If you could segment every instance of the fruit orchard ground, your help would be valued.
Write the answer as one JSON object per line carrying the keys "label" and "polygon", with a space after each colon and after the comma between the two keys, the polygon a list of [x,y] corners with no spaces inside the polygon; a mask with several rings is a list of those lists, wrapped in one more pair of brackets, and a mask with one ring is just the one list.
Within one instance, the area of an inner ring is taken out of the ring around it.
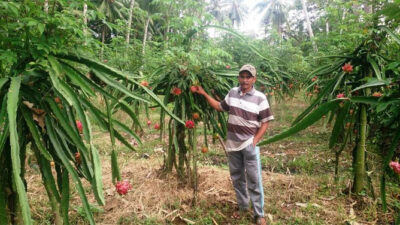
{"label": "fruit orchard ground", "polygon": [[[179,183],[175,175],[161,176],[160,169],[163,163],[163,144],[158,140],[159,135],[151,128],[145,128],[142,146],[138,146],[137,152],[132,152],[119,145],[119,159],[122,178],[129,181],[134,187],[126,196],[119,196],[111,182],[110,154],[110,144],[108,135],[100,131],[96,131],[96,143],[103,156],[103,176],[106,204],[103,208],[96,205],[93,196],[89,194],[97,224],[192,224],[252,224],[251,214],[246,214],[240,221],[230,218],[236,206],[234,193],[230,181],[225,156],[219,145],[210,144],[208,153],[200,156],[198,203],[192,207],[193,190]],[[350,184],[351,179],[349,151],[345,152],[340,163],[339,183],[335,185],[333,177],[334,165],[333,161],[334,155],[327,147],[328,132],[322,120],[318,124],[286,140],[262,147],[261,152],[265,197],[265,211],[267,219],[271,224],[389,224],[393,217],[391,209],[387,214],[383,214],[378,202],[367,196],[355,198],[343,192]],[[27,173],[27,181],[29,185],[29,196],[34,219],[39,224],[51,223],[51,217],[47,198],[34,162],[30,162]],[[290,125],[291,121],[307,106],[301,96],[282,104],[271,102],[276,119],[270,126],[269,135],[277,133]],[[73,194],[70,213],[71,224],[88,224],[84,219],[79,198],[74,187],[70,187]],[[157,113],[152,111],[151,120],[156,121]],[[375,191],[379,189],[377,179],[374,179]],[[394,197],[389,196],[389,205],[394,204]],[[121,114],[119,120],[126,118]],[[210,134],[208,141],[212,142]],[[200,137],[199,142],[204,142]],[[85,189],[90,193],[90,188]]]}

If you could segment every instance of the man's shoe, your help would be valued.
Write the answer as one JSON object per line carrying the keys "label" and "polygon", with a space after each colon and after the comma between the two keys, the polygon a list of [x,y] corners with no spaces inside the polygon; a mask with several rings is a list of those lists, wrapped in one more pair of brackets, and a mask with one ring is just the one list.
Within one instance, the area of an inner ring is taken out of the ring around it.
{"label": "man's shoe", "polygon": [[267,225],[266,221],[264,217],[260,217],[256,219],[256,225]]}
{"label": "man's shoe", "polygon": [[233,213],[231,217],[232,217],[232,218],[237,220],[241,219],[241,212],[240,211],[236,211],[234,212]]}
{"label": "man's shoe", "polygon": [[234,212],[233,213],[231,217],[234,219],[238,220],[250,213],[249,209],[247,208],[242,208],[240,209],[240,208],[238,209]]}

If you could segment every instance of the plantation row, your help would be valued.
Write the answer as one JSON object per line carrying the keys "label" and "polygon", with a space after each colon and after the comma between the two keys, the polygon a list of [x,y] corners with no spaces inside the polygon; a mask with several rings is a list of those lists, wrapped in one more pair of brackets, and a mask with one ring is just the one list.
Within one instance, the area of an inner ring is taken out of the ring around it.
{"label": "plantation row", "polygon": [[[99,205],[105,205],[100,155],[93,142],[92,126],[96,126],[110,133],[112,178],[118,193],[125,196],[132,186],[121,178],[117,160],[116,140],[135,150],[128,138],[141,143],[140,134],[143,130],[140,121],[148,120],[150,108],[160,108],[159,121],[153,125],[160,133],[160,139],[167,137],[168,143],[164,164],[165,173],[176,171],[180,180],[193,187],[195,200],[198,188],[198,145],[203,153],[208,152],[207,132],[221,141],[227,137],[227,115],[212,109],[201,95],[195,93],[199,86],[220,102],[237,82],[239,67],[250,62],[257,68],[256,88],[282,104],[297,91],[305,89],[310,106],[294,120],[291,127],[260,142],[260,146],[281,140],[307,128],[322,118],[327,118],[332,128],[328,146],[335,152],[336,176],[341,154],[347,146],[354,146],[352,163],[353,179],[351,192],[357,195],[368,192],[371,172],[381,178],[379,201],[383,211],[387,210],[385,186],[388,182],[398,184],[400,165],[397,158],[400,144],[400,67],[399,2],[376,1],[372,6],[368,1],[296,1],[291,8],[281,1],[260,2],[254,7],[266,13],[262,21],[265,34],[257,39],[244,35],[239,31],[244,1],[221,1],[167,0],[163,1],[105,0],[85,1],[45,0],[41,1],[4,1],[0,3],[0,100],[0,170],[4,172],[0,179],[0,224],[33,224],[27,193],[29,186],[25,178],[27,153],[32,152],[39,167],[54,217],[54,224],[69,224],[71,179],[81,199],[86,217],[90,224],[95,223],[82,181],[87,180]],[[124,124],[113,117],[118,111],[129,115],[132,125]],[[366,154],[376,154],[381,160],[372,162],[367,161]],[[102,97],[104,105],[95,105],[93,99]],[[301,14],[301,18],[289,18],[289,12]],[[205,140],[203,144],[196,143],[202,133]],[[310,20],[308,10],[315,12],[316,17]],[[370,164],[380,170],[369,172]],[[204,130],[200,132],[198,128],[199,122]],[[218,35],[212,38],[211,31]]]}

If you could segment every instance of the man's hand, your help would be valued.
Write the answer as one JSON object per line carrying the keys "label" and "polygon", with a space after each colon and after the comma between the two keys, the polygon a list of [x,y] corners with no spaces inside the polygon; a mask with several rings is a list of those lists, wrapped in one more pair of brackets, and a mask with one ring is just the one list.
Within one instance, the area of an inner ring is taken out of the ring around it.
{"label": "man's hand", "polygon": [[194,87],[196,87],[196,88],[194,92],[195,93],[199,94],[204,96],[206,93],[202,87],[198,85]]}
{"label": "man's hand", "polygon": [[262,123],[256,134],[253,139],[253,146],[255,147],[257,144],[262,138],[266,131],[268,127],[268,122],[263,122],[265,123]]}
{"label": "man's hand", "polygon": [[[210,106],[218,111],[222,111],[222,109],[220,107],[220,102],[216,100],[205,92],[203,88],[200,86],[192,86],[191,89],[192,92],[195,93],[202,95],[206,98],[207,102],[211,105]],[[196,88],[193,88],[194,87]]]}

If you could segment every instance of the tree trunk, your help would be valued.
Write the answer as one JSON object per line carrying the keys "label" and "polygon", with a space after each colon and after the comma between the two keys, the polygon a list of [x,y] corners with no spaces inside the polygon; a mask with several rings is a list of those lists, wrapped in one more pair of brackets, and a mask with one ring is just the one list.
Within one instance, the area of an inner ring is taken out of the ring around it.
{"label": "tree trunk", "polygon": [[61,213],[63,217],[63,220],[65,224],[69,224],[69,213],[68,215],[69,210],[70,194],[70,190],[69,175],[67,170],[65,169],[63,169],[62,174],[62,189],[60,190],[61,192]]}
{"label": "tree trunk", "polygon": [[361,105],[360,120],[360,138],[357,144],[357,148],[355,154],[353,169],[354,169],[354,179],[353,192],[357,194],[361,192],[364,188],[365,180],[366,180],[365,159],[365,149],[366,145],[367,129],[367,118],[366,105]]}
{"label": "tree trunk", "polygon": [[83,7],[83,20],[84,26],[85,24],[83,31],[85,37],[87,34],[87,4],[88,3],[84,2]]}
{"label": "tree trunk", "polygon": [[130,4],[129,13],[129,17],[127,26],[126,39],[126,44],[129,45],[130,37],[130,33],[132,21],[133,12],[134,2],[136,1],[132,0],[131,0]]}
{"label": "tree trunk", "polygon": [[83,5],[83,21],[86,26],[87,24],[87,5],[86,1]]}
{"label": "tree trunk", "polygon": [[49,4],[48,0],[45,0],[44,3],[44,9],[45,13],[48,13],[49,5]]}
{"label": "tree trunk", "polygon": [[[4,225],[11,224],[15,216],[13,212],[14,212],[13,207],[14,200],[10,197],[13,193],[12,190],[11,171],[12,171],[10,163],[7,163],[11,160],[9,151],[5,148],[0,156],[0,170],[4,172],[2,174],[0,177],[0,224]],[[5,146],[9,146],[9,141],[6,141]]]}
{"label": "tree trunk", "polygon": [[373,12],[373,6],[368,4],[365,4],[364,7],[364,12],[368,14],[374,13]]}
{"label": "tree trunk", "polygon": [[103,23],[102,32],[102,37],[101,35],[102,40],[102,44],[100,54],[100,60],[103,61],[104,50],[105,40],[106,25],[104,24]]}
{"label": "tree trunk", "polygon": [[172,172],[173,166],[174,165],[176,161],[175,154],[175,146],[173,143],[173,138],[175,130],[172,126],[173,126],[174,120],[171,118],[168,125],[168,135],[169,139],[167,157],[165,163],[165,171],[168,173]]}
{"label": "tree trunk", "polygon": [[281,21],[277,24],[276,25],[276,29],[279,36],[279,41],[280,43],[283,37],[282,35],[283,31],[282,33]]}
{"label": "tree trunk", "polygon": [[176,127],[177,128],[176,133],[177,142],[179,151],[178,154],[178,169],[177,167],[178,176],[183,180],[185,172],[185,165],[187,154],[187,149],[185,143],[185,139],[186,137],[185,132],[185,128],[183,124],[178,123]]}
{"label": "tree trunk", "polygon": [[145,54],[145,50],[146,42],[148,34],[148,28],[150,20],[150,17],[148,17],[145,24],[144,36],[143,39],[142,52],[143,56]]}
{"label": "tree trunk", "polygon": [[[360,18],[360,9],[362,5],[360,3],[354,2],[353,3],[351,7],[351,11],[352,15],[355,15],[359,20]],[[358,21],[361,23],[362,23],[362,21]]]}
{"label": "tree trunk", "polygon": [[312,43],[313,49],[316,53],[318,50],[318,49],[314,39],[314,36],[313,31],[311,26],[311,22],[309,18],[307,7],[305,0],[301,0],[303,11],[305,16],[307,29]]}
{"label": "tree trunk", "polygon": [[197,148],[197,128],[196,126],[193,130],[193,135],[192,144],[191,149],[192,147],[193,163],[193,172],[192,177],[193,175],[193,189],[194,193],[193,200],[193,204],[194,206],[197,202],[198,196],[198,180],[197,163],[197,159],[198,155]]}
{"label": "tree trunk", "polygon": [[164,43],[165,41],[164,45],[165,49],[168,48],[168,42],[169,38],[168,35],[170,28],[169,22],[167,17],[167,25],[165,30],[164,39]]}
{"label": "tree trunk", "polygon": [[338,174],[339,167],[339,163],[340,153],[339,152],[335,152],[335,167],[334,180],[336,185],[339,179]]}
{"label": "tree trunk", "polygon": [[[137,102],[133,104],[135,114],[136,114],[139,121],[140,121],[140,117],[139,119],[140,113],[140,102]],[[136,133],[142,133],[142,130],[140,125],[133,122],[133,127]]]}
{"label": "tree trunk", "polygon": [[328,35],[330,31],[328,18],[325,23],[326,33]]}
{"label": "tree trunk", "polygon": [[168,48],[168,39],[169,41],[168,33],[170,32],[170,28],[169,13],[172,9],[172,2],[170,2],[169,7],[166,13],[165,20],[166,25],[164,36],[164,47],[165,49]]}
{"label": "tree trunk", "polygon": [[[13,171],[11,155],[11,151],[10,147],[5,147],[3,150],[2,161],[0,167],[1,171],[3,171],[2,176],[3,187],[6,195],[4,200],[2,199],[6,204],[6,212],[9,217],[9,224],[14,224],[21,225],[25,223],[22,217],[21,208],[19,207],[18,194],[15,188],[14,182],[12,177],[13,175]],[[10,146],[10,141],[6,141],[5,146]]]}
{"label": "tree trunk", "polygon": [[[174,164],[179,178],[182,182],[185,177],[185,164],[190,166],[190,162],[188,162],[187,154],[188,150],[185,143],[186,136],[185,134],[186,130],[184,125],[174,120],[169,122],[169,145],[168,154],[166,162],[166,172],[171,172]],[[181,101],[175,101],[174,112],[177,117],[181,118],[184,113],[182,109]],[[178,159],[176,159],[176,154],[178,154]],[[164,121],[159,121],[162,123]]]}
{"label": "tree trunk", "polygon": [[55,192],[52,192],[55,190],[50,187],[54,186],[55,188],[55,181],[53,177],[45,177],[48,176],[52,176],[51,172],[50,165],[46,160],[41,157],[39,151],[36,147],[32,148],[35,154],[42,176],[42,181],[43,183],[49,199],[51,208],[52,210],[53,217],[53,221],[52,222],[56,225],[62,225],[63,223],[61,212],[59,196],[59,193]]}
{"label": "tree trunk", "polygon": [[[346,7],[345,9],[344,7],[342,17],[341,19],[342,23],[346,17]],[[343,30],[341,27],[339,34],[342,35],[343,31]]]}

